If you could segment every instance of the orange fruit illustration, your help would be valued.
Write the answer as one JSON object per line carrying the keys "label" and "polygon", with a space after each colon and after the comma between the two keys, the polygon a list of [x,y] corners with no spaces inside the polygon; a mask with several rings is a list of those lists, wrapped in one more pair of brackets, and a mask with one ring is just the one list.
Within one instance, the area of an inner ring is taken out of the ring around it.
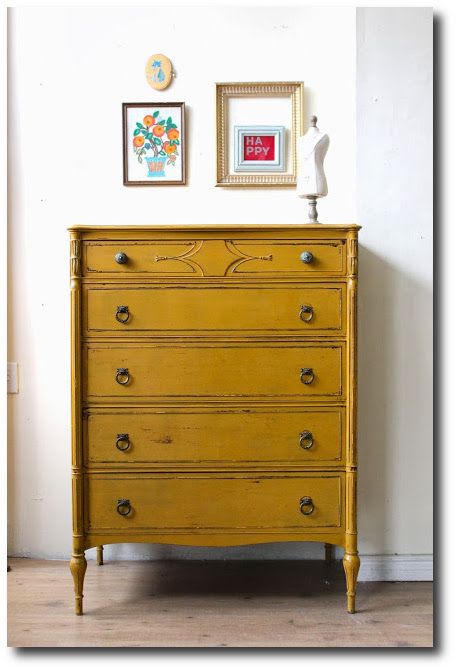
{"label": "orange fruit illustration", "polygon": [[168,131],[167,135],[169,139],[178,139],[179,137],[179,132],[178,130],[173,128]]}
{"label": "orange fruit illustration", "polygon": [[155,120],[153,116],[151,115],[146,115],[143,120],[143,124],[147,127],[149,127],[155,124]]}
{"label": "orange fruit illustration", "polygon": [[164,151],[169,155],[175,153],[177,149],[177,147],[176,145],[172,145],[168,142],[165,142],[163,146]]}
{"label": "orange fruit illustration", "polygon": [[160,137],[164,134],[165,130],[164,126],[162,125],[155,125],[152,131],[155,136]]}
{"label": "orange fruit illustration", "polygon": [[140,135],[134,137],[133,142],[134,146],[138,147],[142,147],[143,146],[145,141],[144,136]]}

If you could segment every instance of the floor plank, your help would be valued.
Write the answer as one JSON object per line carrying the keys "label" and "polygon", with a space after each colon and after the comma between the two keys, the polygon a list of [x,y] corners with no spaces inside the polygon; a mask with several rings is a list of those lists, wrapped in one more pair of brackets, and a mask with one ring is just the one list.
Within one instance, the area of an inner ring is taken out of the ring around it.
{"label": "floor plank", "polygon": [[351,616],[345,612],[345,585],[340,562],[328,567],[321,561],[121,561],[98,566],[89,560],[85,581],[84,616],[76,617],[73,613],[72,581],[67,562],[24,559],[9,559],[12,570],[8,574],[8,645],[15,647],[432,647],[432,584],[415,582],[385,583],[363,583],[358,585],[357,614]]}

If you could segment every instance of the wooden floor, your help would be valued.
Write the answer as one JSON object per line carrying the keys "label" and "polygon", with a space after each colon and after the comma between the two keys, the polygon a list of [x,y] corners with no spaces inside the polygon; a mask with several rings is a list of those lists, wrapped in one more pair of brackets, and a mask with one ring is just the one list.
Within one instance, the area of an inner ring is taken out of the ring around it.
{"label": "wooden floor", "polygon": [[340,562],[327,568],[322,561],[230,561],[112,562],[98,567],[94,561],[89,562],[85,581],[84,616],[76,617],[73,613],[72,579],[66,562],[23,559],[10,559],[11,570],[8,574],[9,621],[8,628],[8,645],[16,647],[432,647],[432,583],[363,583],[359,585],[358,614],[350,615],[345,612],[345,586]]}

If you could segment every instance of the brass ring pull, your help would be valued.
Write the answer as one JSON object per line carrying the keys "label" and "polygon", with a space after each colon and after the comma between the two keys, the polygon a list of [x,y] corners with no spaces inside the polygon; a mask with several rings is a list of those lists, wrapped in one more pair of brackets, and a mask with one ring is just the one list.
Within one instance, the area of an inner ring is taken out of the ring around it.
{"label": "brass ring pull", "polygon": [[313,317],[313,307],[310,305],[302,305],[300,310],[299,315],[302,321],[306,322],[306,323],[311,321]]}
{"label": "brass ring pull", "polygon": [[[117,306],[115,317],[118,322],[124,324],[128,322],[130,318],[129,307],[127,306]],[[120,315],[126,315],[122,317]]]}
{"label": "brass ring pull", "polygon": [[312,368],[303,368],[302,367],[300,376],[301,382],[307,385],[310,385],[314,380],[315,376]]}
{"label": "brass ring pull", "polygon": [[129,383],[130,379],[130,374],[128,369],[126,368],[118,368],[116,372],[116,374],[115,379],[118,384],[125,385]]}
{"label": "brass ring pull", "polygon": [[308,251],[305,251],[300,254],[300,258],[303,263],[307,264],[311,263],[313,259],[313,255],[312,253]]}
{"label": "brass ring pull", "polygon": [[129,440],[129,435],[127,434],[117,434],[116,442],[115,445],[118,450],[122,451],[126,451],[130,448],[131,444]]}
{"label": "brass ring pull", "polygon": [[300,447],[306,450],[312,448],[313,444],[313,434],[309,431],[306,430],[301,432],[299,441]]}
{"label": "brass ring pull", "polygon": [[315,507],[313,503],[312,498],[307,496],[303,496],[305,497],[302,497],[299,503],[301,513],[304,515],[309,515],[313,513],[315,509]]}
{"label": "brass ring pull", "polygon": [[122,499],[118,499],[116,509],[118,513],[122,516],[128,516],[130,513],[132,508],[131,507],[130,501],[128,499],[120,498]]}

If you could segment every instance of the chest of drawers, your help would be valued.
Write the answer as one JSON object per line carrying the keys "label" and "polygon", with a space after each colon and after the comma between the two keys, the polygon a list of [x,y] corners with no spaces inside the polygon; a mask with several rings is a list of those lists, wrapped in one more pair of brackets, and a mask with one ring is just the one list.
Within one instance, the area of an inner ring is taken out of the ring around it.
{"label": "chest of drawers", "polygon": [[101,564],[104,543],[153,542],[188,545],[221,546],[271,542],[313,541],[343,547],[348,611],[354,613],[356,582],[359,565],[356,523],[356,355],[357,225],[227,226],[71,227],[72,409],[73,552],[70,565],[74,581],[76,614],[81,614],[87,549],[95,546]]}

